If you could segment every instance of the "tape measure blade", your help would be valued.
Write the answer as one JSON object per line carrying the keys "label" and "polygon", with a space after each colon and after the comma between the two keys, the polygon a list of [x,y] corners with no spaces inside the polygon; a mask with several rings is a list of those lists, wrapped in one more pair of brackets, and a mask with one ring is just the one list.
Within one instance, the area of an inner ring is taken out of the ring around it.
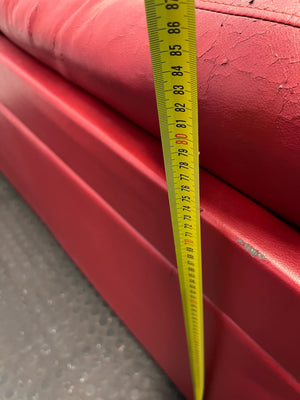
{"label": "tape measure blade", "polygon": [[149,39],[154,80],[168,190],[171,215],[177,262],[186,331],[195,396],[195,400],[202,400],[204,390],[204,349],[202,287],[201,242],[200,229],[199,174],[198,137],[197,76],[196,71],[196,46],[195,23],[195,10],[193,1],[169,0],[145,0]]}

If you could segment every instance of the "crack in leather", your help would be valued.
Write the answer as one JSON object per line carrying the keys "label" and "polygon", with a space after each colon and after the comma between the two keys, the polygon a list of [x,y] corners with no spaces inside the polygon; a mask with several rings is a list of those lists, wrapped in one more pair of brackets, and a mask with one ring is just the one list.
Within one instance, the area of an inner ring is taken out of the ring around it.
{"label": "crack in leather", "polygon": [[[201,9],[214,12],[218,12],[231,15],[241,16],[269,21],[297,27],[300,27],[300,20],[294,22],[287,20],[283,21],[275,17],[278,16],[300,19],[300,14],[295,13],[291,13],[283,11],[278,11],[273,9],[254,7],[250,4],[246,5],[239,5],[216,1],[206,0],[198,0],[199,5],[194,6],[197,9]],[[256,15],[250,12],[253,11],[263,12],[263,16]],[[213,7],[216,6],[223,6],[225,9],[218,9]],[[274,18],[269,17],[267,14],[275,14]],[[213,8],[207,8],[210,4]],[[204,3],[202,7],[200,3]],[[240,9],[242,11],[239,13]],[[250,11],[249,12],[244,11]]]}

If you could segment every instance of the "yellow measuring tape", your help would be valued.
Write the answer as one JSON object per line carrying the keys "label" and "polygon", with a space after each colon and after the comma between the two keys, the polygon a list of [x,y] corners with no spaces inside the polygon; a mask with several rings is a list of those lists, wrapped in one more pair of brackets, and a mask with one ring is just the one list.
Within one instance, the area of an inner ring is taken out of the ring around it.
{"label": "yellow measuring tape", "polygon": [[194,390],[195,400],[202,400],[204,389],[204,347],[202,289],[199,183],[198,122],[196,55],[195,13],[194,0],[145,0],[146,13],[158,112],[163,149],[171,215],[181,293]]}

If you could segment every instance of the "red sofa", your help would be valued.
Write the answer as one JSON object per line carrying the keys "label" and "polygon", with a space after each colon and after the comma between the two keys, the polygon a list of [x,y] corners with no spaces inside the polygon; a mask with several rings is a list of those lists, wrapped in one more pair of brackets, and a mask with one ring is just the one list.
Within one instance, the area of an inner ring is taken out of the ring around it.
{"label": "red sofa", "polygon": [[[0,162],[0,168],[45,222],[75,262],[185,395],[187,399],[193,399],[188,361],[159,135],[143,0],[71,0],[54,4],[49,0],[0,0]],[[300,306],[300,100],[300,6],[298,0],[253,1],[227,0],[220,2],[196,0],[201,182],[201,204],[205,306],[206,400],[295,400],[300,398],[299,316]]]}

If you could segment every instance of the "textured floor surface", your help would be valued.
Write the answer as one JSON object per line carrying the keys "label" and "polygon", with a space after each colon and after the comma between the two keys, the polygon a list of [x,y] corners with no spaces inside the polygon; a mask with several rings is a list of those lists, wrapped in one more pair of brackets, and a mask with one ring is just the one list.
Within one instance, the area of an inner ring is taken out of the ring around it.
{"label": "textured floor surface", "polygon": [[183,398],[156,364],[147,354],[123,324],[88,282],[58,244],[45,226],[0,173],[0,400],[108,400],[112,399],[129,400],[182,400]]}

